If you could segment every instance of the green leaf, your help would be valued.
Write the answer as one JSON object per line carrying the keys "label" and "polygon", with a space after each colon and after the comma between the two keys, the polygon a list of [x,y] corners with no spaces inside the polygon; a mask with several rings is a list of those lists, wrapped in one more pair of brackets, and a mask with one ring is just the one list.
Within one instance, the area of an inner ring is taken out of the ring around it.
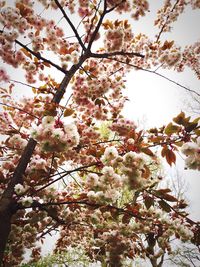
{"label": "green leaf", "polygon": [[180,129],[180,127],[171,123],[170,123],[165,127],[165,131],[164,132],[168,135],[172,135],[173,133],[177,133]]}
{"label": "green leaf", "polygon": [[194,131],[197,136],[200,136],[200,129],[197,129]]}
{"label": "green leaf", "polygon": [[200,117],[195,118],[192,122],[192,123],[196,123],[200,122]]}
{"label": "green leaf", "polygon": [[173,119],[174,122],[180,125],[184,125],[185,119],[185,114],[186,113],[182,112],[174,118]]}

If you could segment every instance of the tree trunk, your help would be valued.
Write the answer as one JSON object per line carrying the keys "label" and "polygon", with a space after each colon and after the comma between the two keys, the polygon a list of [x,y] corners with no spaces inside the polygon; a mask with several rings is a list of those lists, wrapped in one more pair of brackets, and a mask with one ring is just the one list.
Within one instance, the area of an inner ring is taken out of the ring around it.
{"label": "tree trunk", "polygon": [[[23,152],[18,164],[12,177],[0,200],[0,267],[4,266],[3,265],[3,259],[4,253],[11,228],[11,223],[12,215],[16,213],[15,204],[16,204],[12,197],[14,192],[15,185],[19,183],[23,185],[23,176],[33,153],[37,143],[34,139],[30,138],[26,147]],[[81,56],[78,64],[72,66],[72,67],[65,76],[62,81],[52,101],[54,103],[59,104],[62,98],[71,79],[76,72],[86,59],[88,58],[89,54],[85,53],[85,54]]]}
{"label": "tree trunk", "polygon": [[1,203],[0,218],[0,266],[2,267],[3,265],[3,260],[4,252],[6,248],[6,243],[7,245],[8,238],[11,228],[11,221],[13,213],[12,210],[11,205],[8,205],[8,203]]}
{"label": "tree trunk", "polygon": [[23,153],[16,168],[14,173],[9,183],[0,200],[0,266],[2,266],[3,262],[3,256],[8,238],[11,228],[11,222],[12,216],[16,211],[15,206],[15,202],[12,197],[14,192],[14,188],[17,183],[22,184],[23,182],[23,176],[34,150],[37,143],[34,139],[30,138],[27,145],[23,152]]}
{"label": "tree trunk", "polygon": [[157,262],[157,260],[155,259],[150,259],[150,260],[152,267],[158,267]]}

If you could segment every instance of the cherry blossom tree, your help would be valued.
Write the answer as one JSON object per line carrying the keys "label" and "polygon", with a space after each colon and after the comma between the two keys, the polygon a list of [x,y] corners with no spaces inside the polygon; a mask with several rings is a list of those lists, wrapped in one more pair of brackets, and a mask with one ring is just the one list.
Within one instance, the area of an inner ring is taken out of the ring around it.
{"label": "cherry blossom tree", "polygon": [[[158,32],[153,40],[142,33],[135,35],[131,23],[146,15],[149,9],[149,1],[111,0],[17,0],[12,2],[0,0],[1,44],[0,55],[6,67],[0,69],[1,93],[1,104],[3,108],[0,118],[2,139],[0,150],[1,159],[0,172],[0,262],[1,266],[18,266],[22,262],[25,250],[30,248],[32,261],[37,261],[41,256],[39,242],[44,243],[46,235],[59,230],[59,237],[55,245],[55,253],[64,253],[71,247],[83,249],[90,261],[100,261],[103,266],[123,266],[124,260],[139,257],[144,259],[148,258],[153,266],[162,266],[165,254],[173,252],[170,243],[175,237],[183,242],[192,242],[198,246],[200,242],[199,224],[190,219],[185,210],[187,205],[183,199],[177,199],[168,188],[163,188],[158,185],[162,179],[160,158],[164,158],[169,165],[176,164],[176,152],[181,151],[185,157],[186,167],[191,169],[200,170],[200,141],[199,118],[194,119],[181,112],[167,125],[146,131],[138,129],[135,123],[123,117],[121,112],[127,99],[124,92],[126,85],[125,77],[132,69],[150,72],[154,75],[158,75],[198,96],[198,93],[176,82],[154,70],[160,67],[180,72],[187,66],[199,77],[200,42],[182,48],[173,40],[163,40],[162,36],[171,29],[171,25],[190,4],[194,10],[200,7],[199,0],[167,0],[157,14],[154,22]],[[13,97],[14,88],[18,85],[33,89],[29,97],[25,97],[20,100]],[[24,80],[15,80],[18,70],[22,73]],[[120,18],[120,14],[127,14],[127,19]],[[12,74],[8,74],[7,66],[12,69]],[[61,72],[63,79],[57,80]]]}

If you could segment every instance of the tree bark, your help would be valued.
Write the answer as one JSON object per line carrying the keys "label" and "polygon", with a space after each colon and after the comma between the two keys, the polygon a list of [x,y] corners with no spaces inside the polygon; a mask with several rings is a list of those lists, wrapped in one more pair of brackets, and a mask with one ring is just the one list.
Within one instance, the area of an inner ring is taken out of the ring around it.
{"label": "tree bark", "polygon": [[11,228],[11,222],[12,216],[16,211],[14,207],[15,207],[15,202],[12,197],[14,192],[14,188],[16,184],[20,183],[21,185],[23,182],[23,176],[34,150],[37,143],[33,138],[29,139],[28,143],[23,153],[12,177],[9,183],[0,200],[0,266],[3,266],[3,256],[6,246],[8,238]]}
{"label": "tree bark", "polygon": [[3,260],[4,252],[6,248],[6,243],[7,245],[8,238],[11,228],[11,222],[12,216],[13,214],[11,205],[8,205],[8,201],[2,202],[1,200],[1,207],[2,205],[0,212],[0,265],[1,267],[4,265]]}

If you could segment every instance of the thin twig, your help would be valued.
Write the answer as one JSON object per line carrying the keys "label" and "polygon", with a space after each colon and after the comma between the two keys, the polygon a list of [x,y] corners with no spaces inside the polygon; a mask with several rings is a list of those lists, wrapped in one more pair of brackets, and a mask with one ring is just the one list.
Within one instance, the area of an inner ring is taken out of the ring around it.
{"label": "thin twig", "polygon": [[28,87],[33,88],[37,90],[41,90],[39,89],[41,88],[33,86],[23,82],[11,79],[10,78],[10,82],[12,82],[20,84]]}
{"label": "thin twig", "polygon": [[43,186],[37,190],[36,189],[36,193],[41,191],[48,187],[56,182],[60,180],[66,176],[74,172],[83,171],[85,170],[83,169],[90,167],[98,165],[95,163],[96,164],[91,164],[86,166],[82,166],[72,170],[68,171],[67,171],[61,176],[60,176],[56,179]]}
{"label": "thin twig", "polygon": [[[105,205],[106,204],[101,204],[89,202],[87,202],[87,199],[82,199],[84,200],[76,200],[70,201],[56,202],[40,203],[36,201],[33,202],[31,206],[31,207],[35,208],[33,207],[45,208],[49,206],[53,206],[68,205],[74,205],[72,204],[79,205],[84,205],[95,208],[105,207]],[[138,219],[143,220],[147,220],[147,218],[143,217],[140,216],[126,209],[117,207],[112,205],[106,205],[107,208],[109,209],[118,211],[118,212],[123,214],[127,214]],[[27,208],[21,205],[18,205],[18,209],[25,209]]]}
{"label": "thin twig", "polygon": [[199,97],[200,97],[200,93],[199,93],[194,90],[190,89],[187,87],[167,77],[157,72],[147,69],[145,69],[136,65],[122,61],[116,58],[110,58],[110,57],[107,59],[113,60],[120,63],[136,68],[137,70],[141,70],[147,72],[152,73],[169,81],[170,82],[175,84],[189,92],[195,94]]}
{"label": "thin twig", "polygon": [[12,106],[12,105],[7,104],[0,102],[0,106],[1,105],[14,109],[15,109],[19,111],[29,115],[37,119],[38,119],[40,118],[36,116],[20,108]]}

